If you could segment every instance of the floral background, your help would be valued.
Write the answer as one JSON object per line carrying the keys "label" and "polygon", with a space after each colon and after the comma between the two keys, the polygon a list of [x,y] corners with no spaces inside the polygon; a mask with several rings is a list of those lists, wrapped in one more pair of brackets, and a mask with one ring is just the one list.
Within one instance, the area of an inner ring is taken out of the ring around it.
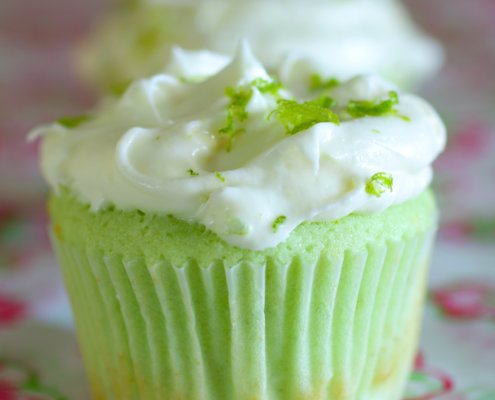
{"label": "floral background", "polygon": [[[78,79],[72,63],[74,47],[110,5],[102,0],[42,0],[1,0],[0,8],[0,400],[31,399],[89,399],[87,387],[77,347],[68,306],[57,267],[48,244],[44,203],[46,189],[37,172],[36,143],[26,144],[25,134],[33,126],[65,114],[75,114],[93,105],[97,96]],[[495,400],[495,22],[495,0],[406,0],[416,21],[444,44],[446,51],[446,67],[420,90],[440,111],[449,128],[449,147],[436,163],[436,186],[442,211],[440,237],[435,250],[421,346],[406,398],[410,400]]]}

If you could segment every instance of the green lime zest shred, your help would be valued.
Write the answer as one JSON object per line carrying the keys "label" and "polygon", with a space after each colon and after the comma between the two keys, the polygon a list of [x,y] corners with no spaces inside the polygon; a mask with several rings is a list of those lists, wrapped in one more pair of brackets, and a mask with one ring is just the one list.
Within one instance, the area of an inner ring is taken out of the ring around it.
{"label": "green lime zest shred", "polygon": [[262,93],[267,93],[277,97],[279,96],[279,90],[283,87],[282,83],[279,82],[274,80],[268,80],[261,78],[255,78],[250,84],[251,87],[255,87]]}
{"label": "green lime zest shred", "polygon": [[79,115],[77,116],[67,116],[59,118],[56,122],[58,124],[66,128],[72,129],[77,127],[90,120],[90,117],[87,115]]}
{"label": "green lime zest shred", "polygon": [[335,107],[337,106],[337,102],[333,98],[326,96],[321,96],[319,99],[313,100],[316,101],[321,107],[326,108],[330,108]]}
{"label": "green lime zest shred", "polygon": [[279,98],[279,91],[282,87],[282,84],[273,80],[268,80],[261,78],[256,78],[248,84],[235,87],[230,86],[225,88],[225,94],[230,100],[227,110],[226,124],[218,132],[219,134],[228,136],[227,151],[231,151],[232,141],[235,136],[243,132],[242,123],[248,119],[248,113],[246,110],[248,104],[253,94],[253,87],[257,88],[262,93],[267,93]]}
{"label": "green lime zest shred", "polygon": [[277,232],[279,227],[287,220],[287,217],[284,215],[280,215],[273,221],[272,225],[272,229],[275,234]]}
{"label": "green lime zest shred", "polygon": [[187,172],[188,172],[190,176],[198,176],[199,174],[199,173],[195,171],[191,168],[189,168]]}
{"label": "green lime zest shred", "polygon": [[347,105],[346,112],[353,118],[360,118],[368,116],[385,116],[389,115],[393,116],[397,116],[398,111],[394,108],[399,102],[399,98],[396,91],[390,91],[387,98],[383,100],[379,99],[371,100],[351,100]]}
{"label": "green lime zest shred", "polygon": [[373,175],[367,180],[366,184],[365,189],[368,194],[376,197],[380,197],[384,192],[388,191],[392,192],[393,188],[393,177],[391,174],[384,172],[378,172]]}
{"label": "green lime zest shred", "polygon": [[277,107],[269,116],[275,114],[278,120],[284,127],[288,135],[292,135],[310,128],[319,123],[330,122],[338,125],[340,123],[338,115],[330,108],[337,104],[331,97],[323,96],[321,98],[301,103],[294,100],[283,99],[279,99],[277,103]]}
{"label": "green lime zest shred", "polygon": [[227,135],[228,139],[227,146],[227,151],[231,151],[232,141],[233,137],[243,131],[242,127],[239,125],[248,118],[248,114],[246,108],[252,96],[252,87],[240,87],[226,87],[225,92],[226,96],[230,98],[230,104],[228,105],[227,112],[226,125],[217,132],[223,135]]}
{"label": "green lime zest shred", "polygon": [[326,79],[321,76],[321,75],[315,73],[310,76],[310,82],[309,87],[310,91],[330,90],[340,85],[341,83],[339,80],[334,77],[331,77]]}
{"label": "green lime zest shred", "polygon": [[220,172],[216,172],[215,175],[215,177],[221,181],[223,183],[225,182],[225,178]]}

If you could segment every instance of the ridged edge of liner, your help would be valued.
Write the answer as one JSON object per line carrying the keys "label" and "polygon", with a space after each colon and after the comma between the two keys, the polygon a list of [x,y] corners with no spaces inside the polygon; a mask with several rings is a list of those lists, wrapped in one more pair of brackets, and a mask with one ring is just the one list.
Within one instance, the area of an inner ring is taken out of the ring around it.
{"label": "ridged edge of liner", "polygon": [[417,343],[429,256],[434,231],[381,244],[370,244],[358,252],[347,251],[335,258],[323,251],[316,263],[306,263],[303,255],[294,257],[290,263],[278,264],[269,257],[262,266],[245,262],[228,269],[219,261],[201,269],[193,259],[185,265],[173,266],[165,261],[149,266],[145,264],[145,257],[124,262],[121,257],[66,245],[53,237],[74,312],[83,355],[95,399],[230,400],[311,400],[323,399],[390,400],[399,399],[408,375]]}

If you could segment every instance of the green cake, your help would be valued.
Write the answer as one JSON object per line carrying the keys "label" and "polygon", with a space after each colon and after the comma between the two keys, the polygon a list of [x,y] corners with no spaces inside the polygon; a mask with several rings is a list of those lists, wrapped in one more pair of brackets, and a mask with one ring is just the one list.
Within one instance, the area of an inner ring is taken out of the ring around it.
{"label": "green cake", "polygon": [[35,132],[42,137],[42,171],[53,189],[50,202],[53,241],[73,308],[79,340],[94,399],[229,400],[400,400],[417,345],[429,257],[437,222],[437,212],[430,186],[431,163],[445,145],[445,130],[435,111],[425,102],[374,76],[361,76],[342,83],[324,76],[313,80],[306,89],[283,84],[267,74],[245,44],[226,67],[215,65],[199,80],[195,54],[183,53],[183,68],[134,83],[117,103],[105,106],[91,117],[64,118]]}

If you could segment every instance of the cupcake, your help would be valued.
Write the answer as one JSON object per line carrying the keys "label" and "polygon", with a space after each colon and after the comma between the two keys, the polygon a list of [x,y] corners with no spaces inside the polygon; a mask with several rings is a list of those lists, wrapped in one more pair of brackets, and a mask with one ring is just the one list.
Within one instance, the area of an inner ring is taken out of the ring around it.
{"label": "cupcake", "polygon": [[411,87],[431,76],[439,69],[442,59],[442,52],[438,43],[428,37],[417,28],[399,1],[391,0],[266,1],[260,0],[160,1],[139,1],[121,7],[101,22],[81,50],[78,57],[80,70],[95,86],[108,92],[121,93],[130,81],[162,71],[171,49],[176,45],[192,50],[207,48],[219,53],[232,54],[240,39],[247,38],[261,61],[272,72],[283,61],[288,69],[293,64],[303,64],[307,70],[318,68],[320,73],[335,75],[338,79],[347,79],[355,75],[377,71],[402,87]]}
{"label": "cupcake", "polygon": [[[181,62],[174,62],[165,73],[133,83],[119,101],[90,116],[63,119],[34,131],[42,137],[42,170],[53,191],[50,202],[53,241],[71,301],[84,360],[94,399],[282,400],[321,399],[399,400],[406,382],[417,343],[429,256],[438,214],[429,187],[432,162],[445,145],[445,130],[437,114],[425,101],[403,92],[377,76],[358,76],[342,82],[320,78],[297,92],[270,75],[245,44],[224,67],[214,55],[182,53]],[[211,70],[193,61],[199,56],[213,60]]]}

